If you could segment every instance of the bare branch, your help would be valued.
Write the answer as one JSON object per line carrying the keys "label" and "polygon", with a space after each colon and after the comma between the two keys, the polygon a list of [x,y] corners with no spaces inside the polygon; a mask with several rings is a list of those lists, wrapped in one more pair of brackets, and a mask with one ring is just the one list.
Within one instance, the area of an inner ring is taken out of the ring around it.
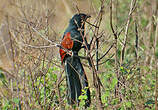
{"label": "bare branch", "polygon": [[124,58],[125,50],[127,42],[128,34],[129,27],[132,15],[132,13],[133,13],[136,6],[136,0],[132,0],[130,6],[130,10],[128,16],[128,18],[125,30],[125,34],[124,43],[121,54],[121,62],[123,62]]}

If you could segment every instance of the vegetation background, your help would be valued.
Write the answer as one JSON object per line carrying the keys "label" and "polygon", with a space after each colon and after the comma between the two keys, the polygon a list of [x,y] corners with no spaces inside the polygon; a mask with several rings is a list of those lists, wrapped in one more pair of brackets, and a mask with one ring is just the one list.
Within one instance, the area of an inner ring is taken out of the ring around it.
{"label": "vegetation background", "polygon": [[66,94],[67,96],[64,70],[61,64],[57,46],[60,42],[64,31],[68,24],[69,19],[76,13],[80,12],[89,14],[93,17],[88,21],[93,25],[86,24],[86,36],[91,45],[90,53],[84,50],[80,50],[80,56],[89,57],[92,59],[93,67],[91,68],[88,64],[87,60],[83,59],[82,60],[90,85],[92,104],[88,109],[90,110],[103,109],[108,110],[112,109],[117,110],[157,110],[158,103],[158,31],[158,0],[0,0],[0,109],[4,110],[9,109],[30,110],[44,109],[49,110],[68,109],[84,109],[84,101],[86,98],[83,93],[80,97],[81,101],[79,107],[67,105]]}

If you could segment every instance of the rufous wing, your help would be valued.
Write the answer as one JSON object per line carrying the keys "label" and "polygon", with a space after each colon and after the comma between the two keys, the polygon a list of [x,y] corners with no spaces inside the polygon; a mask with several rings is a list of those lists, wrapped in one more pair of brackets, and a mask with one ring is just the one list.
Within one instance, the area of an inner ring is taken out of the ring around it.
{"label": "rufous wing", "polygon": [[[61,46],[62,48],[59,50],[60,51],[61,61],[63,63],[63,60],[64,60],[66,54],[68,53],[65,50],[71,50],[73,48],[73,40],[71,39],[71,33],[70,32],[66,33],[63,38],[61,43]],[[64,49],[66,49],[64,50]]]}

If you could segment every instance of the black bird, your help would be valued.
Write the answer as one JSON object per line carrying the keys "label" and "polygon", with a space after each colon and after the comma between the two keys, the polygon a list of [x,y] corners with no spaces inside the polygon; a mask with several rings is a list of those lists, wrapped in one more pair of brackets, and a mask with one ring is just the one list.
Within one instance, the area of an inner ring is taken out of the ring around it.
{"label": "black bird", "polygon": [[84,69],[82,65],[79,57],[77,57],[78,55],[79,50],[82,48],[82,44],[85,39],[87,47],[88,45],[86,40],[84,37],[85,22],[90,16],[87,15],[82,13],[78,13],[80,14],[75,14],[69,22],[69,26],[68,27],[64,33],[63,38],[61,43],[61,47],[59,51],[60,52],[61,60],[61,61],[64,66],[66,75],[68,91],[68,100],[69,104],[73,105],[74,104],[79,104],[79,97],[82,93],[82,90],[86,91],[86,93],[87,97],[85,107],[91,106],[90,105],[91,101],[90,94],[90,90],[89,90],[87,77],[85,73]]}

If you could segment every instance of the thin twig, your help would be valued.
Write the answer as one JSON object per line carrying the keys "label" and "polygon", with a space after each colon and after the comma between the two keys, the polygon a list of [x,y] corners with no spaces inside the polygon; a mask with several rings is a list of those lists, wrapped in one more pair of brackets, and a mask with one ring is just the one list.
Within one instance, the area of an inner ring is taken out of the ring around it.
{"label": "thin twig", "polygon": [[[115,52],[115,70],[117,77],[118,81],[119,79],[119,66],[118,61],[119,63],[118,58],[118,51],[117,42],[118,42],[117,39],[118,39],[117,32],[114,30],[113,25],[112,19],[113,21],[112,14],[112,0],[111,0],[110,5],[110,25],[114,36],[115,42],[114,40]],[[115,97],[117,97],[119,92],[119,88],[118,90],[119,86],[119,82],[118,82],[116,87],[115,88]]]}
{"label": "thin twig", "polygon": [[114,42],[105,53],[105,54],[101,56],[98,60],[99,61],[107,55],[114,45]]}
{"label": "thin twig", "polygon": [[[158,59],[156,55],[156,53],[157,49],[156,51],[157,45],[158,44],[157,41],[158,43],[158,20],[156,24],[157,24],[156,26],[155,35],[154,49],[155,59],[155,67],[156,65],[155,70],[156,68],[155,77],[155,110],[158,110]],[[158,3],[157,2],[157,4],[158,4]]]}
{"label": "thin twig", "polygon": [[135,53],[136,59],[136,63],[138,63],[138,27],[136,21],[135,23],[135,31],[136,35],[135,46]]}
{"label": "thin twig", "polygon": [[98,63],[99,64],[98,52],[99,50],[98,51],[99,41],[99,40],[100,39],[96,38],[96,69],[98,72],[99,67]]}
{"label": "thin twig", "polygon": [[102,62],[97,65],[101,65],[105,63],[111,59],[115,54],[113,54],[110,56],[111,57]]}

